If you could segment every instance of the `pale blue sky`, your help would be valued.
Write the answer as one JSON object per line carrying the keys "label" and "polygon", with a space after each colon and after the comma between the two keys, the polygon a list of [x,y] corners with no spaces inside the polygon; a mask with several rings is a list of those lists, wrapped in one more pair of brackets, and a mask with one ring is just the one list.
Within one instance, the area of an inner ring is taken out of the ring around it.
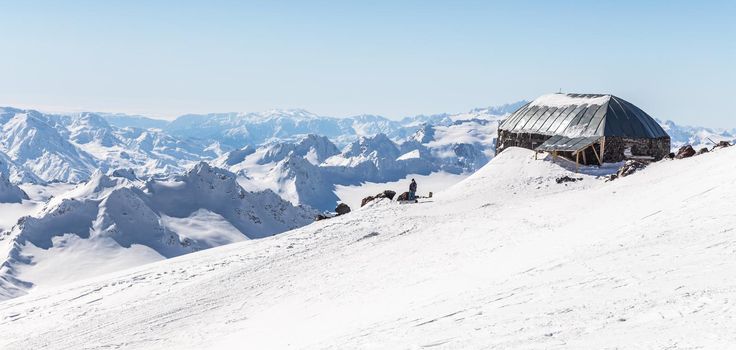
{"label": "pale blue sky", "polygon": [[690,124],[736,128],[736,114],[730,106],[736,94],[736,1],[214,1],[48,1],[0,1],[0,104],[51,110],[91,110],[145,114],[169,118],[188,112],[259,111],[274,108],[304,108],[322,115],[344,116],[362,113],[378,114],[393,118],[423,113],[460,112],[474,108],[526,99],[553,91],[613,93],[638,105],[655,117]]}

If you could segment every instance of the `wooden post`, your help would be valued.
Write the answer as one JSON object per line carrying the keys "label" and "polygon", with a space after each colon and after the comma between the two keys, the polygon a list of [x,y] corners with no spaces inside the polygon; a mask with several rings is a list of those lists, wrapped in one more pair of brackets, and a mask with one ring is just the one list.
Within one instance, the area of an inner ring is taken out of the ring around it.
{"label": "wooden post", "polygon": [[555,149],[553,152],[553,162],[555,162],[557,157],[557,152]]}
{"label": "wooden post", "polygon": [[593,152],[597,159],[600,167],[601,166],[602,166],[601,158],[597,152],[595,148],[595,144],[592,144],[591,147],[593,151]]}
{"label": "wooden post", "polygon": [[605,137],[602,137],[600,141],[600,150],[601,166],[602,164],[602,160],[604,159],[605,151]]}
{"label": "wooden post", "polygon": [[586,148],[582,150],[583,162],[585,164],[587,164],[587,160],[586,158],[585,151],[587,148],[586,146]]}
{"label": "wooden post", "polygon": [[580,153],[578,152],[574,153],[576,154],[576,168],[575,172],[578,173],[579,171],[579,157]]}

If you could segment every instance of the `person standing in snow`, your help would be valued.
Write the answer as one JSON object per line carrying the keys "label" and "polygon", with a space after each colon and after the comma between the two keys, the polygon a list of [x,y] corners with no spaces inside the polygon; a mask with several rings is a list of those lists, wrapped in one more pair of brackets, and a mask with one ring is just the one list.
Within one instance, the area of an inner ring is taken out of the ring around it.
{"label": "person standing in snow", "polygon": [[409,188],[409,200],[415,200],[416,198],[417,184],[414,179],[412,179]]}

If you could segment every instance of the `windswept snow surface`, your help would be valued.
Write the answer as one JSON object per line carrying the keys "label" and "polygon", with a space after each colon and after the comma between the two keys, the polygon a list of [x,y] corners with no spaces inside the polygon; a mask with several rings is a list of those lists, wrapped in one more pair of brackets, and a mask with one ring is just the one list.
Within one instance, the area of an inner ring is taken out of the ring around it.
{"label": "windswept snow surface", "polygon": [[[408,206],[381,200],[352,213],[269,238],[233,244],[17,298],[0,303],[0,347],[4,349],[122,349],[357,348],[458,348],[587,349],[610,348],[727,349],[736,345],[736,281],[731,277],[736,269],[736,214],[731,206],[736,194],[736,146],[684,160],[659,162],[631,176],[608,183],[586,175],[574,175],[548,161],[535,161],[530,151],[511,148],[476,173],[431,201]],[[580,182],[557,184],[553,179],[564,174],[584,178]]]}

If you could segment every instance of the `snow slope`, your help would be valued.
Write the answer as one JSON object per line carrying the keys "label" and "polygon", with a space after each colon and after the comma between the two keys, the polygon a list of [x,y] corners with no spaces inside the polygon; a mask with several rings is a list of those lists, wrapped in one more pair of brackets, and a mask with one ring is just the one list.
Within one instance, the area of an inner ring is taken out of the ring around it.
{"label": "snow slope", "polygon": [[[731,204],[736,195],[736,146],[684,160],[659,162],[632,176],[608,182],[590,176],[572,174],[548,161],[535,161],[530,151],[510,148],[473,175],[432,200],[406,206],[382,200],[341,217],[323,221],[275,237],[233,244],[29,295],[0,303],[0,346],[4,349],[65,348],[188,349],[291,348],[343,349],[348,348],[466,348],[569,349],[611,348],[726,349],[736,344],[736,282],[730,277],[736,269],[736,217]],[[562,175],[582,177],[583,181],[558,185],[553,179]]]}

